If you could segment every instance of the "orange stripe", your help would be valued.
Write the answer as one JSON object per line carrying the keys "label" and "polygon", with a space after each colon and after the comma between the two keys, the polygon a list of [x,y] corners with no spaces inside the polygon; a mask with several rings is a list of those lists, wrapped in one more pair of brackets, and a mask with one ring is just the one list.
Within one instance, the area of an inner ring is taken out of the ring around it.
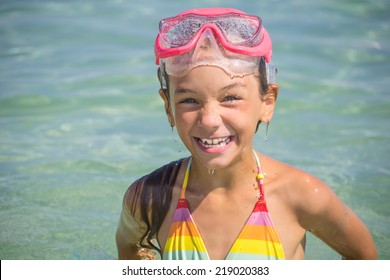
{"label": "orange stripe", "polygon": [[241,239],[249,239],[266,240],[270,242],[279,242],[279,238],[277,236],[274,228],[269,226],[255,225],[246,225],[242,230],[238,238]]}
{"label": "orange stripe", "polygon": [[169,233],[169,237],[171,237],[175,235],[178,238],[180,238],[180,236],[192,236],[196,237],[199,236],[199,233],[194,223],[193,222],[185,221],[187,222],[178,221],[180,222],[176,222],[172,223],[171,228]]}

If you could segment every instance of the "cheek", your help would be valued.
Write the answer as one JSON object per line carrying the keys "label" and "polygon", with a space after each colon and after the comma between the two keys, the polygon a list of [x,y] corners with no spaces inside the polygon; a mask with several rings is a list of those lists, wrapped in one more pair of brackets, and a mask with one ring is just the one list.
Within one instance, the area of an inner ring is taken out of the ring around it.
{"label": "cheek", "polygon": [[244,122],[248,124],[252,122],[256,122],[260,119],[262,108],[262,102],[258,99],[253,99],[246,102],[238,109],[241,113],[240,115]]}
{"label": "cheek", "polygon": [[188,130],[196,121],[196,113],[192,112],[181,112],[179,108],[177,111],[176,109],[175,115],[176,125],[178,129],[183,130]]}
{"label": "cheek", "polygon": [[237,119],[237,124],[243,129],[242,133],[253,135],[256,133],[256,129],[260,120],[262,110],[264,109],[262,105],[263,104],[260,99],[253,99],[252,101],[247,103],[241,108],[240,112],[242,112],[241,117]]}

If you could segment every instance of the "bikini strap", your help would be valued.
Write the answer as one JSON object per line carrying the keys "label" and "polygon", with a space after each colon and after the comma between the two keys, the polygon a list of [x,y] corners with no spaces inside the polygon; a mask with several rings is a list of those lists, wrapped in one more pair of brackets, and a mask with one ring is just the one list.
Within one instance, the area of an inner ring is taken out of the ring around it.
{"label": "bikini strap", "polygon": [[181,195],[180,194],[180,199],[185,199],[185,193],[187,186],[189,177],[190,169],[192,161],[192,157],[190,157],[189,160],[186,171],[184,179],[182,186]]}
{"label": "bikini strap", "polygon": [[256,152],[253,149],[253,153],[255,157],[257,166],[257,173],[256,178],[258,182],[259,186],[259,199],[260,201],[264,201],[264,188],[263,183],[264,175],[262,172],[260,162]]}

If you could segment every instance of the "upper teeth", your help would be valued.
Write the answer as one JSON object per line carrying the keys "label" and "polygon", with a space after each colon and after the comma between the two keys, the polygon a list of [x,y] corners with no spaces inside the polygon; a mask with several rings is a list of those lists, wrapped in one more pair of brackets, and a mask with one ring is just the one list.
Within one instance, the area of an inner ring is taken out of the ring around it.
{"label": "upper teeth", "polygon": [[229,141],[229,137],[225,137],[221,138],[217,138],[209,139],[203,138],[199,139],[205,144],[212,145],[214,144],[215,145],[219,143],[224,142],[228,143]]}

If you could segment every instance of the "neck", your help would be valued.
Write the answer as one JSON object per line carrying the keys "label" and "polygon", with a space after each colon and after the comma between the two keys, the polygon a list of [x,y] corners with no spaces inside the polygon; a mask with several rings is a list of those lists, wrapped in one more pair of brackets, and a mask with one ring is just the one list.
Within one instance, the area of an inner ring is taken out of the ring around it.
{"label": "neck", "polygon": [[217,189],[222,189],[226,191],[233,191],[237,189],[241,189],[243,185],[253,184],[256,182],[257,168],[256,160],[251,150],[241,156],[240,159],[223,168],[212,170],[208,169],[195,159],[193,159],[192,165],[190,171],[190,176],[188,185],[188,189],[192,192],[202,194],[206,194]]}

